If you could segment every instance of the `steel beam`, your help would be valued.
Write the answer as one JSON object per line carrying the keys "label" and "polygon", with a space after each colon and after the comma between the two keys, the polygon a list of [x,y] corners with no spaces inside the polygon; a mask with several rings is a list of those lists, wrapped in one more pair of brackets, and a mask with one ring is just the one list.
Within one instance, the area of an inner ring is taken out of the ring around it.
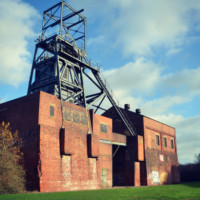
{"label": "steel beam", "polygon": [[[62,22],[66,21],[66,20],[71,18],[72,17],[73,17],[79,13],[84,11],[84,9],[82,9],[76,12],[77,13],[72,13],[62,19]],[[49,27],[53,27],[60,23],[61,23],[61,19],[49,25],[48,26],[43,28],[43,30],[45,30],[49,28]]]}
{"label": "steel beam", "polygon": [[74,23],[66,28],[70,29],[72,27],[77,25],[85,21],[83,20],[85,19],[83,19],[79,21],[75,23]]}

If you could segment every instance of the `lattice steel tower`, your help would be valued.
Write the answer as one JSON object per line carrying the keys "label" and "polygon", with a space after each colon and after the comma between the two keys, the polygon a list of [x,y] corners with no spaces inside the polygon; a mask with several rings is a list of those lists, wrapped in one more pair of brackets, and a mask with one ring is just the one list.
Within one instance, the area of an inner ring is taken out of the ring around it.
{"label": "lattice steel tower", "polygon": [[[96,107],[96,111],[101,108],[101,105],[106,96],[116,110],[119,116],[125,124],[131,135],[135,135],[135,131],[133,130],[133,126],[124,115],[124,114],[117,105],[100,76],[99,70],[92,66],[91,65],[87,58],[86,47],[86,18],[81,14],[84,10],[82,9],[77,11],[63,1],[62,1],[43,12],[43,18],[42,33],[37,42],[34,55],[27,95],[31,94],[38,91],[43,91],[57,96],[63,101],[67,101],[83,107],[90,108],[91,106]],[[86,95],[84,85],[84,77],[87,77],[96,88],[96,92]],[[98,103],[98,105],[94,104]]]}

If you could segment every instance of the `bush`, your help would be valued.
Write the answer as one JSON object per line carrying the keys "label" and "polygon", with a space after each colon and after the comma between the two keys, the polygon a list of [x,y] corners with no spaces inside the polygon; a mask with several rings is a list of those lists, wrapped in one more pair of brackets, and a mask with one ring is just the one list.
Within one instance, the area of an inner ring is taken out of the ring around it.
{"label": "bush", "polygon": [[22,159],[22,154],[20,150],[22,143],[22,142],[17,131],[16,130],[13,134],[11,131],[9,126],[10,125],[3,122],[0,125],[0,194],[5,193],[16,193],[24,191],[25,179],[25,173],[22,166],[20,163]]}
{"label": "bush", "polygon": [[200,181],[200,153],[196,155],[195,156],[195,163],[191,163],[182,165],[179,165],[180,169],[180,171],[181,181],[183,182]]}

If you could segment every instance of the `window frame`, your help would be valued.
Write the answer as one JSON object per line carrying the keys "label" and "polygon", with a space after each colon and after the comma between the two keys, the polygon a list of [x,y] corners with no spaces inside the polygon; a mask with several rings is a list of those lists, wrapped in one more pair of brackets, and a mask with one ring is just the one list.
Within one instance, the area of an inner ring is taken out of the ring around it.
{"label": "window frame", "polygon": [[156,135],[156,145],[159,146],[160,146],[160,137],[157,133]]}
{"label": "window frame", "polygon": [[[51,118],[55,118],[55,105],[54,104],[50,104],[49,107],[49,117]],[[51,113],[53,111],[53,116]],[[50,110],[52,109],[53,107],[53,110]]]}
{"label": "window frame", "polygon": [[169,139],[171,140],[170,144],[171,142],[171,149],[174,149],[174,139]]}
{"label": "window frame", "polygon": [[[108,133],[108,125],[105,123],[100,122],[100,132],[103,133]],[[106,126],[106,131],[102,130],[103,125],[105,128]]]}
{"label": "window frame", "polygon": [[72,112],[72,119],[73,123],[78,124],[82,123],[80,121],[80,113],[76,112]]}
{"label": "window frame", "polygon": [[164,148],[167,148],[167,137],[163,137],[164,144]]}

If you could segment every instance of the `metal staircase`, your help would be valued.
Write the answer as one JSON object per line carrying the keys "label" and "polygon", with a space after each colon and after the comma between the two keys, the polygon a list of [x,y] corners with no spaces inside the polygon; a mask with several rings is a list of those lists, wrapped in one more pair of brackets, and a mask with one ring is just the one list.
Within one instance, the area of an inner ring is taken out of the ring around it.
{"label": "metal staircase", "polygon": [[100,76],[101,75],[97,72],[94,72],[93,70],[93,74],[101,87],[103,88],[103,90],[105,93],[110,102],[114,107],[116,111],[125,125],[128,130],[132,136],[136,136],[136,134],[131,125],[127,117],[128,116],[125,116],[121,109],[118,107],[115,101],[110,93],[107,88]]}
{"label": "metal staircase", "polygon": [[[120,118],[123,122],[128,130],[132,136],[136,136],[136,132],[134,127],[127,115],[125,117],[125,115],[122,111],[120,107],[118,106],[113,97],[110,93],[107,87],[104,83],[104,82],[100,76],[100,72],[97,70],[92,70],[91,69],[92,73],[96,79],[101,89],[101,93],[99,94],[105,94],[112,105],[115,109]],[[91,66],[91,64],[88,60],[86,56],[83,56],[84,59],[86,63],[90,66]],[[90,103],[90,99],[88,102]],[[101,100],[101,102],[100,105],[102,102]]]}

